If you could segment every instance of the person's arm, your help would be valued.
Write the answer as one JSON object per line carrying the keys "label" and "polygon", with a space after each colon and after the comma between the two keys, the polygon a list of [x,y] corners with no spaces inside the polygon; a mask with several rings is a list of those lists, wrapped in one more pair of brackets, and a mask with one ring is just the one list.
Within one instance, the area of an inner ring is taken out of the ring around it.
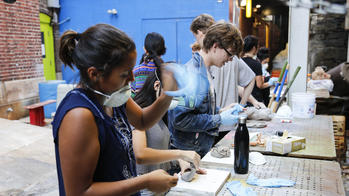
{"label": "person's arm", "polygon": [[[256,78],[256,86],[261,89],[266,88],[264,84],[264,79],[262,75],[258,75],[260,76],[256,76],[255,80]],[[267,82],[266,84],[268,84]]]}
{"label": "person's arm", "polygon": [[[251,95],[250,95],[247,100],[249,102],[256,108],[265,108],[267,107],[263,104],[265,103],[259,102]],[[243,96],[244,88],[240,86],[238,86],[239,96],[241,97]],[[239,103],[244,105],[244,103],[242,101]],[[246,105],[246,102],[245,103]]]}
{"label": "person's arm", "polygon": [[168,91],[172,91],[177,89],[177,86],[172,74],[164,69],[162,69],[162,79],[163,89],[161,94],[152,105],[142,109],[139,105],[130,98],[126,104],[126,111],[127,117],[130,123],[137,129],[142,130],[146,130],[152,127],[156,123],[160,120],[167,111],[172,99],[172,96],[168,96],[163,92]]}
{"label": "person's arm", "polygon": [[156,164],[171,161],[171,160],[182,159],[191,162],[193,162],[196,167],[198,168],[200,161],[200,155],[198,155],[195,151],[175,150],[162,150],[150,148],[147,145],[146,131],[138,130],[134,130],[132,133],[132,137],[135,156],[138,164]]}
{"label": "person's arm", "polygon": [[156,192],[163,192],[176,185],[178,178],[177,176],[171,176],[162,170],[158,170],[153,173],[125,180],[110,182],[93,182],[93,178],[96,166],[97,166],[99,157],[100,147],[98,136],[98,129],[93,115],[87,108],[76,108],[69,111],[65,116],[60,126],[58,136],[58,143],[61,167],[65,190],[67,196],[74,195],[97,195],[101,196],[108,195],[129,195],[137,192],[142,189],[147,188]]}
{"label": "person's arm", "polygon": [[247,101],[249,98],[250,96],[251,98],[251,93],[253,89],[255,81],[254,77],[247,86],[243,88],[239,86],[238,87],[238,92],[241,98],[240,104],[245,105]]}
{"label": "person's arm", "polygon": [[219,114],[212,115],[214,114],[197,113],[194,111],[190,109],[188,109],[182,106],[178,106],[172,111],[173,115],[173,124],[175,129],[178,129],[182,131],[193,132],[207,132],[207,131],[212,129],[217,128],[221,125],[221,118]]}

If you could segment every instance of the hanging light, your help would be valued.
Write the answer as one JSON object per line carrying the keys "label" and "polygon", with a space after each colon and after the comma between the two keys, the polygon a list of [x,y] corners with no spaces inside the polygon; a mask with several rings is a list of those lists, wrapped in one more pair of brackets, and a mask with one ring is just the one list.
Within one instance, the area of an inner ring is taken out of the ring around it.
{"label": "hanging light", "polygon": [[246,18],[251,18],[252,14],[252,0],[246,0]]}

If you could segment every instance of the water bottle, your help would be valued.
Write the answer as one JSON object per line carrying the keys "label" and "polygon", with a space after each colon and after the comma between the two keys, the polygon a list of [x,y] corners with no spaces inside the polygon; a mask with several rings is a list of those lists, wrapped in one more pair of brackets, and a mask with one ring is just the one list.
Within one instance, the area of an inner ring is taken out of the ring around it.
{"label": "water bottle", "polygon": [[234,142],[234,169],[235,173],[240,174],[246,174],[248,173],[249,159],[249,135],[248,130],[246,124],[247,116],[245,115],[240,115],[239,118],[239,123],[235,133]]}

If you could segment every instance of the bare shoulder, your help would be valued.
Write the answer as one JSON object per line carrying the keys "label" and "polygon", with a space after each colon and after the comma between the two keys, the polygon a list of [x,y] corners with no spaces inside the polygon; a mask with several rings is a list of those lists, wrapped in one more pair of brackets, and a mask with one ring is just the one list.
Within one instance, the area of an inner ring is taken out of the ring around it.
{"label": "bare shoulder", "polygon": [[95,119],[92,113],[89,109],[85,108],[75,108],[67,112],[67,113],[63,119],[59,130],[59,135],[61,142],[63,136],[65,141],[84,143],[98,138],[98,129],[96,124]]}

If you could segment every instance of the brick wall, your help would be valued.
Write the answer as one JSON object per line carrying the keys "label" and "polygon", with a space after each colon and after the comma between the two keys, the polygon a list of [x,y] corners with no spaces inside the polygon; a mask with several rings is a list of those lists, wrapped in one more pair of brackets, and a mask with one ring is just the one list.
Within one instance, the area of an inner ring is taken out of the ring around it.
{"label": "brick wall", "polygon": [[47,4],[47,0],[39,0],[39,7],[40,13],[44,13],[50,16],[52,16],[52,14],[50,10],[48,9]]}
{"label": "brick wall", "polygon": [[37,102],[38,98],[38,83],[44,81],[43,74],[43,67],[41,53],[41,38],[40,29],[39,6],[39,1],[35,0],[18,0],[13,4],[9,4],[5,3],[1,0],[0,3],[0,117],[4,118],[15,119],[28,115],[28,110],[24,109],[26,105]]}
{"label": "brick wall", "polygon": [[34,78],[43,76],[43,68],[41,56],[41,40],[40,31],[39,8],[39,2],[35,0],[24,0],[22,1],[18,1],[13,4],[7,4],[0,0],[0,81],[4,81],[24,79]]}

